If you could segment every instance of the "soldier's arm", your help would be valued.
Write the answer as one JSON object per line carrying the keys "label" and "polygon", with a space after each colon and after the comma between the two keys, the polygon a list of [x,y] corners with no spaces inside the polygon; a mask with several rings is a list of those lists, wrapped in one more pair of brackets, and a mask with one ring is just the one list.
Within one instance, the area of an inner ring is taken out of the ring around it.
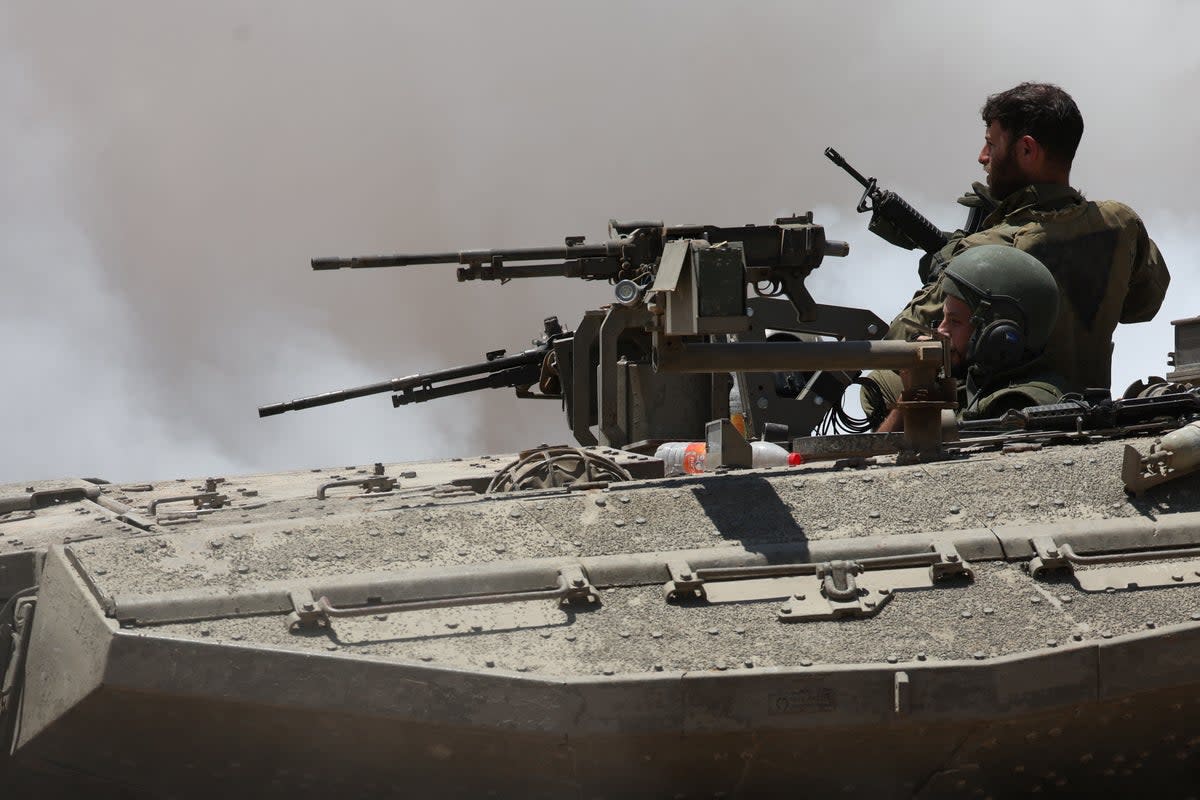
{"label": "soldier's arm", "polygon": [[1160,308],[1170,281],[1170,275],[1158,247],[1149,237],[1144,225],[1140,219],[1136,219],[1137,233],[1134,264],[1120,319],[1121,323],[1131,323],[1147,321],[1153,318]]}

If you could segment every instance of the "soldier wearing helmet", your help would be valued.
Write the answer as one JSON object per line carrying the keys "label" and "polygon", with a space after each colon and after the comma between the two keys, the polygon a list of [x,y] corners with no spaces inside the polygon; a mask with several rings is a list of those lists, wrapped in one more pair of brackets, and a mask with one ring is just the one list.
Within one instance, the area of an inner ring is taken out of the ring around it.
{"label": "soldier wearing helmet", "polygon": [[[1051,84],[1023,83],[987,98],[981,114],[985,127],[985,142],[977,159],[986,172],[987,188],[977,184],[969,204],[976,207],[965,229],[956,232],[943,249],[921,260],[919,274],[925,284],[892,323],[887,339],[912,339],[914,327],[936,328],[946,296],[940,275],[950,261],[970,248],[990,244],[1010,245],[1035,256],[1052,273],[1060,289],[1059,316],[1044,353],[1046,366],[1062,377],[1064,390],[1073,392],[1110,387],[1113,335],[1117,324],[1152,320],[1163,300],[1170,278],[1167,267],[1140,218],[1126,205],[1111,201],[1089,201],[1070,185],[1070,169],[1085,126],[1078,107],[1068,93]],[[884,408],[894,401],[900,387],[896,373],[876,372],[872,385],[881,389]],[[863,404],[869,415],[879,410],[878,397],[864,391]]]}
{"label": "soldier wearing helmet", "polygon": [[[1011,409],[1056,402],[1062,396],[1064,380],[1047,368],[1044,355],[1058,317],[1059,289],[1049,270],[1034,257],[1016,248],[1000,245],[982,245],[963,252],[946,265],[939,278],[944,302],[937,334],[948,342],[953,376],[960,381],[961,415],[966,418],[999,416]],[[898,430],[900,415],[893,409],[879,429],[883,431]]]}

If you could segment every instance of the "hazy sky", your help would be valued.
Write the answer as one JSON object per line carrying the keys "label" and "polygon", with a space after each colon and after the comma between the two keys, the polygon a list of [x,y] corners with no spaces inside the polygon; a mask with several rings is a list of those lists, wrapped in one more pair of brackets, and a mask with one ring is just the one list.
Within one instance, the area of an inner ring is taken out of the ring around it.
{"label": "hazy sky", "polygon": [[851,258],[827,261],[809,283],[818,301],[868,307],[889,319],[916,287],[915,257],[876,240],[852,210],[857,188],[821,155],[829,144],[950,229],[963,219],[953,199],[982,174],[975,160],[983,134],[977,111],[986,95],[1027,79],[1060,83],[1074,95],[1087,123],[1072,179],[1089,197],[1120,199],[1141,212],[1175,277],[1165,307],[1154,322],[1118,330],[1114,385],[1165,369],[1172,319],[1194,315],[1200,214],[1194,207],[1200,86],[1200,3],[918,3],[509,2],[501,3],[67,2],[0,2],[0,237],[6,301],[0,323],[6,357],[0,481],[72,475],[132,480],[505,451],[569,438],[555,403],[518,402],[507,390],[393,410],[386,395],[259,421],[257,405],[481,359],[487,349],[524,349],[550,313],[572,328],[583,309],[610,301],[609,285],[552,280],[457,285],[452,266],[317,274],[307,268],[310,256],[560,243],[568,233],[602,238],[609,217],[723,224],[766,223],[781,212],[814,210],[832,237],[851,241]]}

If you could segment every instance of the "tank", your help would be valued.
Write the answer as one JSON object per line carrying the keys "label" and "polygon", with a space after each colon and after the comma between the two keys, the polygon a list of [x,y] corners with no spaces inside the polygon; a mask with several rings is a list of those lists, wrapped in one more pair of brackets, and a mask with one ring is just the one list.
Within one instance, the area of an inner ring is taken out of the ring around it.
{"label": "tank", "polygon": [[[516,454],[128,484],[85,478],[0,486],[1,783],[11,796],[174,797],[250,796],[729,797],[783,796],[976,797],[1037,793],[1193,793],[1200,739],[1200,482],[1196,482],[1195,320],[1180,322],[1174,373],[1118,400],[1092,398],[966,427],[953,422],[950,400],[914,407],[905,435],[834,430],[841,396],[860,368],[908,366],[936,389],[944,382],[942,345],[875,342],[883,323],[867,311],[815,305],[803,290],[803,275],[845,246],[827,241],[810,216],[733,229],[614,223],[613,242],[524,252],[533,259],[566,259],[557,274],[611,279],[617,300],[568,331],[554,321],[524,354],[319,396],[321,403],[389,391],[397,405],[498,385],[561,400],[575,442]],[[729,392],[736,384],[749,436],[783,442],[803,464],[751,469],[748,442],[729,421]],[[654,452],[663,441],[705,441],[707,473],[669,477]],[[466,250],[460,274],[501,278],[519,254]],[[745,296],[752,279],[787,287],[788,299]],[[264,416],[320,403],[307,399],[262,408]]]}

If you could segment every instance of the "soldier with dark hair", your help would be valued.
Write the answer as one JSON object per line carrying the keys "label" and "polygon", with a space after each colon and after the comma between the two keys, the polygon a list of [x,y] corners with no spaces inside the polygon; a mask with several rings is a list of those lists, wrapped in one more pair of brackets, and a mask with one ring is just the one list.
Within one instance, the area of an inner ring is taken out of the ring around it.
{"label": "soldier with dark hair", "polygon": [[[981,113],[985,127],[985,142],[977,159],[987,174],[987,188],[977,184],[975,196],[968,202],[985,211],[977,225],[955,233],[945,247],[922,260],[919,271],[924,284],[890,326],[887,339],[912,339],[922,329],[937,328],[946,294],[938,278],[952,258],[969,248],[986,244],[1010,245],[1033,255],[1048,268],[1060,287],[1060,311],[1044,355],[1046,366],[1064,380],[1063,391],[1075,392],[1111,386],[1112,337],[1117,324],[1149,321],[1158,312],[1170,279],[1167,267],[1137,214],[1123,203],[1087,200],[1070,185],[1070,168],[1083,131],[1083,119],[1072,97],[1060,88],[1049,84],[1025,83],[987,98]],[[880,392],[863,391],[863,407],[878,421],[885,406],[893,404],[901,388],[898,374],[878,371],[869,376]]]}

